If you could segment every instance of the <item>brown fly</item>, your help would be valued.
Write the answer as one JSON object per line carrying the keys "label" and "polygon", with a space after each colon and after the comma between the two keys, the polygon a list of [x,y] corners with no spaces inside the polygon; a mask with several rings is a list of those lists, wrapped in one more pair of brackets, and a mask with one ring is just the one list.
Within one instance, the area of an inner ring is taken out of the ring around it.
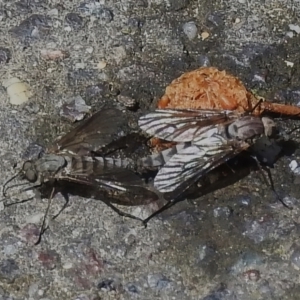
{"label": "brown fly", "polygon": [[[146,186],[144,180],[131,170],[129,165],[132,161],[115,158],[110,158],[103,155],[103,149],[109,144],[118,145],[112,142],[113,137],[120,131],[120,127],[124,124],[125,120],[122,116],[121,112],[112,108],[106,108],[96,113],[77,127],[65,135],[57,141],[40,157],[36,159],[25,161],[18,175],[22,175],[25,179],[35,185],[26,189],[26,190],[47,185],[51,185],[52,189],[47,211],[49,209],[51,200],[56,192],[65,186],[72,186],[71,192],[76,194],[83,195],[102,200],[104,202],[120,215],[140,220],[139,218],[123,212],[112,204],[129,205],[127,206],[146,204],[158,199],[158,195]],[[3,187],[3,193],[6,197],[9,182],[17,176],[13,176]],[[42,227],[41,234],[45,231],[45,217]]]}

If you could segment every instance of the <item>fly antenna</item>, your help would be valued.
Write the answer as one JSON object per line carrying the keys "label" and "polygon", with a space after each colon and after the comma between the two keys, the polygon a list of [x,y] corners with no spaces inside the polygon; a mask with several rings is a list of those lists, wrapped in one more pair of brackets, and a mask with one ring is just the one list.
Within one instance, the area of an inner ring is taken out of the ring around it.
{"label": "fly antenna", "polygon": [[5,182],[3,185],[2,190],[2,194],[5,198],[6,196],[6,190],[7,192],[6,186],[17,177],[21,174],[22,170],[19,171]]}

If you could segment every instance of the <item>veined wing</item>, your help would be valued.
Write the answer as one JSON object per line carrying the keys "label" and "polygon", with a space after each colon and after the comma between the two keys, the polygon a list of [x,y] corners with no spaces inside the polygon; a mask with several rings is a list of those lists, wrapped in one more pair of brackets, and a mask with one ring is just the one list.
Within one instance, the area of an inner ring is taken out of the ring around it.
{"label": "veined wing", "polygon": [[70,154],[86,155],[90,154],[90,152],[99,150],[102,147],[113,141],[113,135],[117,134],[121,126],[125,124],[125,119],[120,111],[116,109],[112,108],[104,108],[93,115],[85,121],[65,135],[55,143],[53,147],[49,149],[49,152],[67,152]]}
{"label": "veined wing", "polygon": [[234,111],[212,110],[188,110],[182,109],[178,110],[172,109],[164,109],[162,110],[157,110],[144,116],[139,119],[139,124],[140,128],[149,134],[165,140],[177,142],[188,142],[192,141],[208,130],[210,126],[214,126],[218,124],[227,124],[232,122],[240,116],[240,114]]}
{"label": "veined wing", "polygon": [[159,191],[164,193],[175,192],[178,194],[182,193],[201,177],[228,160],[249,147],[249,144],[241,141],[229,142],[220,136],[214,136],[213,138],[209,138],[211,142],[205,146],[204,142],[202,146],[194,145],[184,149],[179,153],[174,155],[160,170],[156,176],[154,181],[154,185]]}

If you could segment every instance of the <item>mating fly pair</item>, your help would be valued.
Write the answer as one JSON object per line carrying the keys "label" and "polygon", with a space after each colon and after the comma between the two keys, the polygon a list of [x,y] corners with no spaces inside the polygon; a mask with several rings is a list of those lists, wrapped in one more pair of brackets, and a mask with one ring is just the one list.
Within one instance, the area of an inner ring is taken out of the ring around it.
{"label": "mating fly pair", "polygon": [[[143,221],[145,224],[156,214],[172,205],[195,182],[207,173],[236,155],[252,146],[259,137],[271,135],[275,126],[274,122],[268,118],[261,118],[232,111],[208,110],[177,110],[171,109],[157,110],[144,116],[139,119],[139,127],[149,134],[165,140],[180,143],[174,147],[137,161],[133,161],[129,159],[116,159],[105,156],[104,148],[111,143],[112,136],[116,134],[124,121],[119,110],[107,108],[98,112],[57,141],[44,155],[37,159],[25,162],[20,173],[30,182],[35,183],[34,187],[40,187],[49,184],[53,187],[49,201],[48,210],[54,193],[63,188],[68,192],[93,198],[100,199],[121,215],[129,217],[138,218],[122,212],[112,204],[116,203],[122,205],[141,205],[156,201],[163,195],[166,199],[171,199],[166,205]],[[146,169],[155,167],[160,168],[154,180],[154,189],[144,183],[144,179],[136,173],[143,167]],[[45,218],[41,229],[45,229]],[[6,184],[3,191],[6,195]],[[71,185],[70,191],[66,188]]]}

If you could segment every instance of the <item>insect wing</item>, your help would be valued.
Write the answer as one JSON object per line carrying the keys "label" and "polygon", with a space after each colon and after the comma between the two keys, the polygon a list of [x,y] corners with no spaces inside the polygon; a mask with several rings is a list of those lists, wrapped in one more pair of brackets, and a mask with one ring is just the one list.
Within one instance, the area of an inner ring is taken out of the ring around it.
{"label": "insect wing", "polygon": [[84,155],[89,155],[90,152],[99,150],[102,147],[110,143],[113,139],[113,135],[117,134],[121,126],[125,124],[125,119],[120,111],[116,109],[111,108],[107,108],[99,111],[93,115],[77,127],[72,130],[57,141],[53,147],[49,149],[49,152],[67,152],[71,154]]}
{"label": "insect wing", "polygon": [[175,192],[180,194],[190,187],[196,181],[207,173],[249,147],[248,143],[238,142],[234,144],[228,143],[225,143],[221,138],[219,143],[215,139],[215,143],[205,147],[201,147],[194,145],[184,149],[179,153],[173,156],[160,170],[156,176],[154,181],[154,185],[159,191],[164,193]]}
{"label": "insect wing", "polygon": [[157,110],[144,116],[139,119],[139,124],[140,128],[149,134],[162,139],[175,142],[189,142],[200,136],[209,128],[218,124],[223,124],[227,122],[231,122],[241,116],[237,112],[218,110],[184,110],[165,109],[161,110]]}

